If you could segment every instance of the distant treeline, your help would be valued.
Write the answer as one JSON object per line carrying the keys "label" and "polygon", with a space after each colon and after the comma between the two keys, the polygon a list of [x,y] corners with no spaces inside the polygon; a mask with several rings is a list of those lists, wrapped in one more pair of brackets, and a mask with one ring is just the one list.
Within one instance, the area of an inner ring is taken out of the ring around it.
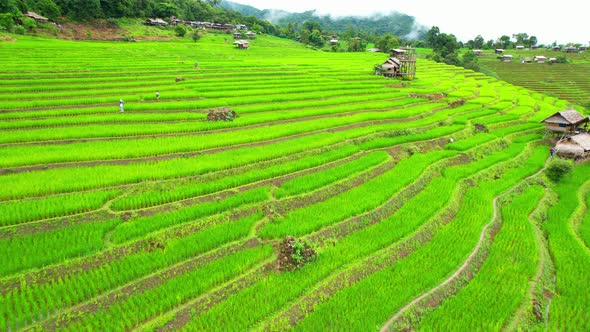
{"label": "distant treeline", "polygon": [[75,20],[103,19],[128,17],[133,18],[145,18],[149,17],[166,18],[174,16],[185,20],[245,24],[260,32],[276,34],[276,27],[268,21],[258,19],[252,16],[245,16],[237,12],[227,10],[217,7],[219,0],[0,0],[0,13],[10,13],[16,18],[21,17],[23,12],[33,11],[55,22],[64,17]]}

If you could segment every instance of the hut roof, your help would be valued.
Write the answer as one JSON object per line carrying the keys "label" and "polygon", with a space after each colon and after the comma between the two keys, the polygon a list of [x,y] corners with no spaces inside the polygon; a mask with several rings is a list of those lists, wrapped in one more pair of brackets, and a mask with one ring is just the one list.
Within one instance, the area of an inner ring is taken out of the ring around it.
{"label": "hut roof", "polygon": [[517,44],[516,49],[523,49],[526,47],[522,45],[518,45]]}
{"label": "hut roof", "polygon": [[399,68],[400,66],[400,60],[394,57],[391,57],[385,61],[382,65],[382,67],[387,68]]}
{"label": "hut roof", "polygon": [[242,45],[246,44],[246,45],[250,43],[246,40],[238,40],[236,41],[232,44]]}
{"label": "hut roof", "polygon": [[544,56],[535,56],[535,59],[538,60],[543,60],[548,59]]}
{"label": "hut roof", "polygon": [[379,52],[382,51],[378,48],[371,48],[367,51],[372,52]]}
{"label": "hut roof", "polygon": [[48,18],[46,18],[36,13],[31,11],[27,11],[25,14],[25,16],[32,18],[38,21],[48,21]]}
{"label": "hut roof", "polygon": [[588,118],[583,117],[580,113],[575,110],[567,110],[565,111],[560,111],[545,119],[541,122],[552,123],[573,124],[575,125],[583,123],[588,122]]}
{"label": "hut roof", "polygon": [[586,133],[581,133],[571,137],[572,142],[583,148],[585,152],[590,150],[590,134]]}
{"label": "hut roof", "polygon": [[155,25],[167,25],[169,24],[165,21],[159,18],[154,19],[150,18],[147,19],[148,23]]}

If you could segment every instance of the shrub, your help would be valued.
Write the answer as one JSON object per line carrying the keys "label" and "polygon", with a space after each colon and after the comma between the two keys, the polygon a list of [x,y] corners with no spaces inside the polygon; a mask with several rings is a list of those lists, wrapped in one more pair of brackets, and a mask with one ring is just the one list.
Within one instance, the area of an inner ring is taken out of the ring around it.
{"label": "shrub", "polygon": [[14,23],[13,15],[9,13],[0,13],[0,31],[5,31],[12,32],[14,28],[15,24]]}
{"label": "shrub", "polygon": [[192,35],[192,38],[194,42],[196,42],[202,37],[200,33],[196,30],[195,30]]}
{"label": "shrub", "polygon": [[28,31],[34,31],[34,30],[37,26],[37,22],[33,19],[28,17],[24,17],[23,19],[22,17],[22,26]]}
{"label": "shrub", "polygon": [[573,171],[573,162],[563,159],[553,159],[549,165],[546,170],[546,174],[548,178],[554,182],[559,182],[561,178]]}
{"label": "shrub", "polygon": [[175,33],[177,37],[184,37],[186,34],[186,28],[180,25],[177,25],[175,29]]}
{"label": "shrub", "polygon": [[26,30],[23,26],[17,25],[19,26],[14,27],[14,33],[21,35],[24,35],[26,31]]}

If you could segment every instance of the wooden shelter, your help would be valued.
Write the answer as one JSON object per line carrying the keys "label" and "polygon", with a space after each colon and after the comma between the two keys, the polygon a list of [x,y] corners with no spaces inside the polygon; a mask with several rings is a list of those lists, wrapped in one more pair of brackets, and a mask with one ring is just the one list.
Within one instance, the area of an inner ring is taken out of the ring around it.
{"label": "wooden shelter", "polygon": [[391,56],[399,60],[400,66],[397,76],[400,76],[410,80],[414,79],[416,71],[416,62],[415,49],[408,47],[397,49],[391,50]]}
{"label": "wooden shelter", "polygon": [[234,32],[233,37],[234,35],[234,39],[242,39],[242,34],[239,32]]}
{"label": "wooden shelter", "polygon": [[578,52],[578,51],[577,47],[573,46],[568,46],[568,48],[567,46],[565,50],[566,52],[567,53],[574,53]]}
{"label": "wooden shelter", "polygon": [[561,49],[561,47],[559,46],[555,46],[551,48],[554,50],[552,51],[560,51]]}
{"label": "wooden shelter", "polygon": [[547,62],[547,57],[543,56],[535,56],[534,59],[535,62],[540,63],[545,63],[546,60]]}
{"label": "wooden shelter", "polygon": [[339,40],[338,42],[338,39],[332,38],[329,43],[331,45],[329,46],[334,46],[338,44]]}
{"label": "wooden shelter", "polygon": [[582,116],[580,113],[575,110],[567,110],[558,112],[547,118],[543,120],[545,124],[547,131],[557,133],[571,133],[576,132],[579,126],[590,121],[587,117]]}
{"label": "wooden shelter", "polygon": [[38,22],[42,23],[50,21],[49,20],[49,19],[40,15],[36,13],[31,11],[27,11],[24,15],[25,16],[33,19]]}
{"label": "wooden shelter", "polygon": [[233,44],[237,46],[237,48],[242,49],[248,49],[249,47],[249,42],[246,40],[238,40],[233,43]]}
{"label": "wooden shelter", "polygon": [[146,25],[155,26],[167,26],[168,24],[167,22],[161,19],[157,18],[156,19],[148,18],[145,23]]}
{"label": "wooden shelter", "polygon": [[556,144],[555,148],[558,155],[562,157],[577,159],[582,159],[590,157],[590,133],[580,133],[575,135],[569,136],[561,140]]}
{"label": "wooden shelter", "polygon": [[505,62],[511,62],[513,57],[512,55],[504,55],[500,57],[500,61]]}
{"label": "wooden shelter", "polygon": [[521,45],[517,45],[515,48],[518,50],[524,50],[525,48],[525,46]]}
{"label": "wooden shelter", "polygon": [[382,51],[378,48],[372,48],[368,49],[368,52],[377,53],[375,52],[380,52]]}
{"label": "wooden shelter", "polygon": [[479,49],[475,49],[477,50],[473,50],[474,54],[477,56],[481,56],[483,53],[483,51]]}
{"label": "wooden shelter", "polygon": [[248,31],[246,34],[246,36],[250,39],[256,39],[256,33],[252,32],[253,31]]}
{"label": "wooden shelter", "polygon": [[497,54],[501,54],[505,51],[502,49],[495,49],[495,53]]}
{"label": "wooden shelter", "polygon": [[394,57],[389,57],[380,67],[384,70],[376,71],[376,75],[382,75],[388,77],[395,77],[398,75],[401,65],[401,64],[400,60]]}
{"label": "wooden shelter", "polygon": [[526,57],[522,59],[521,62],[522,63],[532,63],[533,61],[533,59],[529,57]]}

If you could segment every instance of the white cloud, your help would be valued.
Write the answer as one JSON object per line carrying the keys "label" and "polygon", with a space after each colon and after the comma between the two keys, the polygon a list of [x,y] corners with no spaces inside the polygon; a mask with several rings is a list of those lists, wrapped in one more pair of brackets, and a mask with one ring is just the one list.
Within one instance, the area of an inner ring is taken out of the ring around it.
{"label": "white cloud", "polygon": [[259,0],[234,0],[234,2],[251,5],[260,9],[281,9],[293,12],[299,12],[315,9],[322,14],[330,14],[334,16],[352,15],[363,16],[380,12],[385,13],[396,11],[416,17],[418,22],[428,27],[435,25],[439,27],[441,32],[455,34],[459,40],[466,41],[475,37],[480,34],[487,40],[506,35],[510,36],[514,33],[525,33],[536,36],[540,43],[551,43],[555,40],[559,43],[573,42],[588,44],[590,40],[587,25],[587,11],[578,0],[561,0],[550,5],[544,2],[525,0],[497,0],[493,1],[455,0],[442,1],[422,0],[373,0],[353,1],[349,0],[331,1],[306,0],[288,1]]}

